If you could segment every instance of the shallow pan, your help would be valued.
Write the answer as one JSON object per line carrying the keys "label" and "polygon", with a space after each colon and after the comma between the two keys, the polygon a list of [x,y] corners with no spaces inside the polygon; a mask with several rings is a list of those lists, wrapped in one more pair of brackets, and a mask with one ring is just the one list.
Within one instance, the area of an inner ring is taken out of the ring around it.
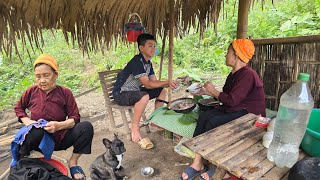
{"label": "shallow pan", "polygon": [[202,99],[198,100],[199,110],[202,111],[207,111],[211,110],[220,105],[220,101],[215,99],[216,98],[210,98],[208,99]]}
{"label": "shallow pan", "polygon": [[167,104],[167,108],[170,110],[172,110],[179,113],[187,113],[192,111],[195,107],[197,103],[196,102],[193,98],[179,98],[170,102],[162,100],[157,99],[157,101],[162,102]]}

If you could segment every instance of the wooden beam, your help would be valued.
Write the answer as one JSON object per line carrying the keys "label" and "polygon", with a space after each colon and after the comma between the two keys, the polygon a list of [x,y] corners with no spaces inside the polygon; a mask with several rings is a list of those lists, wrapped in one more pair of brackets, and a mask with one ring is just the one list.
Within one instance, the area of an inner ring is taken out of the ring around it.
{"label": "wooden beam", "polygon": [[[174,0],[170,0],[170,9],[169,14],[170,12],[169,36],[169,54],[168,71],[168,80],[171,81],[172,81],[173,73],[173,57],[174,39],[174,22],[175,10],[174,8],[175,2]],[[171,101],[172,93],[171,89],[169,87],[168,92],[168,98],[169,102]]]}
{"label": "wooden beam", "polygon": [[248,15],[250,4],[249,0],[239,0],[238,15],[237,33],[237,39],[245,38],[247,37],[248,27]]}
{"label": "wooden beam", "polygon": [[256,39],[252,39],[253,43],[256,45],[274,44],[285,44],[302,43],[311,43],[320,42],[320,35],[310,35],[308,36],[304,36],[292,37],[276,38],[272,38]]}

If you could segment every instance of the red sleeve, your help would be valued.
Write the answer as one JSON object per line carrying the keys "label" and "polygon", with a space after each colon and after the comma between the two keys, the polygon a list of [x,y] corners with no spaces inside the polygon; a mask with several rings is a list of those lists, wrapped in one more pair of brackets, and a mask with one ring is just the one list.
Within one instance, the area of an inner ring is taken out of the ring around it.
{"label": "red sleeve", "polygon": [[243,100],[247,97],[251,90],[253,86],[254,82],[254,76],[249,72],[247,72],[238,78],[238,79],[235,85],[230,92],[226,93],[225,92],[221,92],[218,98],[225,106],[233,107],[238,106],[241,102]]}
{"label": "red sleeve", "polygon": [[68,118],[70,119],[74,119],[76,124],[77,123],[80,122],[80,117],[79,110],[76,103],[75,99],[71,91],[70,90],[65,88],[65,93],[67,113]]}
{"label": "red sleeve", "polygon": [[29,88],[25,91],[20,99],[16,104],[14,108],[14,110],[19,121],[21,122],[21,118],[28,117],[27,113],[24,111],[28,108],[29,100],[30,102],[30,98],[32,91],[32,87]]}

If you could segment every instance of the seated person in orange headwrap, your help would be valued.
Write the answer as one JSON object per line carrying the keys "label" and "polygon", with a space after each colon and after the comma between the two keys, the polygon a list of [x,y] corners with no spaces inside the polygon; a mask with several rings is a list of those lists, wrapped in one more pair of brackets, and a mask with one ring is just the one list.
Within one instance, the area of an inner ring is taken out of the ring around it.
{"label": "seated person in orange headwrap", "polygon": [[[34,63],[34,68],[36,84],[28,88],[23,94],[21,98],[17,103],[14,109],[19,121],[25,124],[28,128],[25,138],[21,141],[22,145],[17,149],[18,156],[18,160],[26,156],[30,155],[30,151],[34,150],[42,152],[45,155],[52,153],[42,151],[57,150],[65,150],[72,146],[74,147],[72,155],[69,161],[69,165],[71,176],[75,179],[86,179],[83,170],[77,164],[79,157],[83,154],[90,154],[93,135],[93,127],[89,121],[80,122],[80,114],[74,97],[71,91],[66,88],[55,84],[58,77],[58,64],[54,57],[46,54],[41,54]],[[47,138],[47,146],[40,145],[44,142],[45,137],[50,137],[50,142]],[[25,113],[27,108],[30,112],[30,117]],[[53,143],[52,149],[47,147]]]}
{"label": "seated person in orange headwrap", "polygon": [[[237,39],[232,42],[228,48],[228,51],[226,57],[226,65],[233,69],[227,78],[222,92],[216,89],[214,85],[209,82],[205,83],[203,87],[197,95],[208,95],[216,98],[224,104],[216,109],[215,109],[201,113],[194,133],[194,137],[233,120],[242,116],[248,113],[265,116],[265,97],[263,83],[255,71],[246,65],[254,54],[255,48],[253,42],[248,39]],[[209,179],[214,173],[214,169],[206,170],[206,169],[202,161],[202,157],[198,154],[196,154],[194,161],[184,172],[179,179],[191,179],[200,174],[202,179]]]}

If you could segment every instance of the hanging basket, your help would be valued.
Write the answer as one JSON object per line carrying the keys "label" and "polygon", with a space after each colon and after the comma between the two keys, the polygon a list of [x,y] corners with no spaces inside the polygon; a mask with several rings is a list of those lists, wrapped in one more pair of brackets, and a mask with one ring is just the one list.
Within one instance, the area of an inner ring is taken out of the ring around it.
{"label": "hanging basket", "polygon": [[136,42],[139,35],[144,33],[146,32],[144,26],[143,28],[142,22],[140,16],[136,13],[132,13],[134,14],[130,14],[129,17],[128,23],[125,24],[124,30],[126,34],[128,42]]}

